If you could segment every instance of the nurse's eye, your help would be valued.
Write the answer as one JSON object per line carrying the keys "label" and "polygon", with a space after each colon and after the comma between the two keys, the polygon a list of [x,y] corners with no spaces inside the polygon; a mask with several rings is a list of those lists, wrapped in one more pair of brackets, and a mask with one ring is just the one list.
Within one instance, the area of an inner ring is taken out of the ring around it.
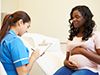
{"label": "nurse's eye", "polygon": [[27,26],[27,28],[31,27],[29,26],[31,25]]}

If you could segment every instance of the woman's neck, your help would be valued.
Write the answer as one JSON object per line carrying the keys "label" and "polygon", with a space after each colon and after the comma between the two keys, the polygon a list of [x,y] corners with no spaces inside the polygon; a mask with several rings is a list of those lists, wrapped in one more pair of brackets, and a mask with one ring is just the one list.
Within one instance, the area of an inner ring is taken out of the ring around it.
{"label": "woman's neck", "polygon": [[86,29],[83,27],[82,27],[80,28],[79,29],[79,33],[84,33],[82,32]]}
{"label": "woman's neck", "polygon": [[84,27],[80,27],[82,28],[79,28],[79,34],[78,32],[77,37],[83,37]]}
{"label": "woman's neck", "polygon": [[78,32],[77,37],[83,37],[83,33],[79,33]]}

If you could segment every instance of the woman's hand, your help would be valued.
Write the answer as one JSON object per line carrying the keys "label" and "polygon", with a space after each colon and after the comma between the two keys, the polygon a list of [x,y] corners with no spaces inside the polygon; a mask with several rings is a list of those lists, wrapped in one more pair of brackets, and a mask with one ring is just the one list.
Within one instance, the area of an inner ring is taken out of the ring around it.
{"label": "woman's hand", "polygon": [[78,54],[82,54],[84,50],[85,52],[86,49],[80,46],[79,46],[75,48],[71,51],[71,55]]}
{"label": "woman's hand", "polygon": [[73,70],[77,70],[78,68],[78,66],[77,66],[72,62],[66,59],[65,58],[64,65],[65,66]]}

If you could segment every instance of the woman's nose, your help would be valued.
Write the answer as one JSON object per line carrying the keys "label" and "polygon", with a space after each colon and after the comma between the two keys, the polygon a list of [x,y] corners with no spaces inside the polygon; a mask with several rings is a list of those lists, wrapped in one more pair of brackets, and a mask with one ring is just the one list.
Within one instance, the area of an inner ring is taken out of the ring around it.
{"label": "woman's nose", "polygon": [[73,18],[72,22],[73,20],[73,22],[76,21],[76,18]]}

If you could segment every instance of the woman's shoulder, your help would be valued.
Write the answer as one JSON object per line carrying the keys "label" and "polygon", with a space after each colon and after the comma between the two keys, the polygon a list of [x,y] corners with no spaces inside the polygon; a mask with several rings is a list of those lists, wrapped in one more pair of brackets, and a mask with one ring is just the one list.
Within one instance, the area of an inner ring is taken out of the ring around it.
{"label": "woman's shoulder", "polygon": [[100,39],[100,31],[94,30],[93,30],[92,34],[92,38],[95,40]]}
{"label": "woman's shoulder", "polygon": [[100,35],[100,31],[95,30],[94,29],[92,34],[95,35]]}

